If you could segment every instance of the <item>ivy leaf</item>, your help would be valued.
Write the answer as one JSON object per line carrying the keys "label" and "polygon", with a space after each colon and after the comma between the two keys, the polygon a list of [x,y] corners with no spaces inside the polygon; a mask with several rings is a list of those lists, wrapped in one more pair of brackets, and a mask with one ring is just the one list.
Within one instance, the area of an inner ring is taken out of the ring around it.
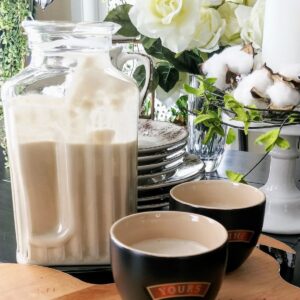
{"label": "ivy leaf", "polygon": [[146,49],[150,49],[157,41],[158,43],[158,39],[150,38],[143,36],[142,35],[141,41],[143,45],[143,47]]}
{"label": "ivy leaf", "polygon": [[229,145],[235,142],[236,138],[236,134],[233,128],[230,128],[228,131],[226,139],[226,144]]}
{"label": "ivy leaf", "polygon": [[276,145],[282,149],[286,150],[289,149],[290,149],[290,145],[289,141],[280,137],[278,137],[276,141]]}
{"label": "ivy leaf", "polygon": [[264,145],[265,149],[265,151],[269,152],[270,151],[274,148],[278,139],[280,133],[280,129],[278,128],[273,130],[272,130],[265,133],[258,137],[255,142],[257,144]]}
{"label": "ivy leaf", "polygon": [[166,48],[162,46],[160,39],[153,39],[143,36],[142,35],[141,41],[147,54],[154,57],[168,62],[175,67],[178,71],[183,72],[194,74],[199,74],[198,66],[202,61],[201,57],[196,53],[192,51],[185,51],[181,53],[175,53]]}
{"label": "ivy leaf", "polygon": [[[133,74],[133,78],[135,79],[140,90],[144,87],[146,78],[146,73],[144,65],[139,65],[135,70]],[[155,68],[153,71],[152,78],[149,89],[152,91],[153,91],[157,88],[159,80],[159,76]]]}
{"label": "ivy leaf", "polygon": [[146,74],[145,67],[144,65],[139,65],[141,66],[138,66],[135,70],[133,74],[133,78],[135,79],[140,90],[142,89],[145,83]]}
{"label": "ivy leaf", "polygon": [[227,177],[232,181],[238,183],[247,183],[244,179],[244,174],[234,172],[230,170],[227,170],[226,173]]}
{"label": "ivy leaf", "polygon": [[121,29],[118,31],[118,35],[119,34],[126,37],[135,37],[139,36],[139,33],[135,26],[132,23],[129,17],[129,10],[131,9],[132,5],[128,4],[123,4],[117,6],[109,12],[106,18],[105,17],[105,21],[117,23],[117,24],[121,25]]}
{"label": "ivy leaf", "polygon": [[159,86],[166,92],[168,92],[175,86],[179,79],[179,74],[178,70],[171,65],[169,64],[162,64],[156,69],[159,75]]}
{"label": "ivy leaf", "polygon": [[162,52],[162,49],[163,47],[161,43],[160,39],[153,39],[143,36],[142,35],[141,41],[145,50],[147,54],[161,60],[165,60],[165,58]]}

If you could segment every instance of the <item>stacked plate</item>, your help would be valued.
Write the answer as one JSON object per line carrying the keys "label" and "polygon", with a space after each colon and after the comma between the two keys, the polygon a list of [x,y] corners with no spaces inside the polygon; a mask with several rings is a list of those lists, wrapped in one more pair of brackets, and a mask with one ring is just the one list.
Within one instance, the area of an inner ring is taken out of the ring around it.
{"label": "stacked plate", "polygon": [[188,133],[185,128],[171,123],[149,120],[139,119],[138,156],[138,211],[163,209],[169,205],[169,192],[172,187],[180,183],[193,180],[198,180],[204,178],[204,164],[200,159],[195,156],[186,154],[186,148]]}

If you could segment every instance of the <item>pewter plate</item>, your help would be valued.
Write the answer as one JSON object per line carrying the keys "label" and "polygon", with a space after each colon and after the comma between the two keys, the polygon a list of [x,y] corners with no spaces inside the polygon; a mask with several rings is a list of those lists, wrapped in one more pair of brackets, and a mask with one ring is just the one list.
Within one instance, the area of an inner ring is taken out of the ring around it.
{"label": "pewter plate", "polygon": [[[172,186],[188,181],[190,181],[197,178],[202,179],[204,176],[205,164],[197,157],[193,155],[186,155],[182,164],[176,171],[174,175],[166,179],[158,177],[152,177],[146,180],[148,182],[138,186],[138,191],[140,192],[163,188]],[[138,195],[141,196],[141,194]]]}
{"label": "pewter plate", "polygon": [[169,168],[169,169],[176,166],[178,167],[183,161],[183,158],[186,152],[184,151],[178,156],[176,156],[169,160],[164,160],[161,162],[148,164],[142,165],[138,165],[138,171],[141,173],[143,173],[155,170],[160,169],[164,167],[167,169]]}
{"label": "pewter plate", "polygon": [[163,208],[168,206],[169,205],[169,201],[160,203],[155,204],[143,205],[138,205],[137,208],[138,211],[145,210],[153,210]]}
{"label": "pewter plate", "polygon": [[170,197],[169,193],[164,193],[166,194],[162,194],[151,196],[139,197],[138,199],[138,203],[154,201],[163,201],[169,198]]}
{"label": "pewter plate", "polygon": [[153,154],[148,156],[144,156],[138,157],[138,164],[140,165],[149,164],[157,162],[157,163],[166,160],[171,160],[176,157],[180,158],[182,153],[183,155],[185,152],[184,146],[183,148],[179,150],[175,149],[177,150],[174,152],[165,151],[160,154]]}
{"label": "pewter plate", "polygon": [[139,119],[138,130],[138,150],[139,154],[144,153],[154,153],[160,150],[170,148],[178,144],[183,142],[187,139],[188,135],[187,129],[181,126],[171,123],[151,120]]}

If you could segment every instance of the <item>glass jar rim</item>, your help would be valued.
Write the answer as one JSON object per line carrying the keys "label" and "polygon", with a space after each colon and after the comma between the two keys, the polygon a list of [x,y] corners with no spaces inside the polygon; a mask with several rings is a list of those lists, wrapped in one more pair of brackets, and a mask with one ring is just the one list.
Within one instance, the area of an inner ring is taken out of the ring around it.
{"label": "glass jar rim", "polygon": [[116,33],[122,27],[116,23],[110,22],[86,22],[76,23],[64,21],[44,21],[30,20],[26,20],[22,22],[22,26],[27,33],[33,30],[40,33],[56,34],[61,32],[62,33],[80,34],[99,35],[105,36],[106,35],[112,35]]}

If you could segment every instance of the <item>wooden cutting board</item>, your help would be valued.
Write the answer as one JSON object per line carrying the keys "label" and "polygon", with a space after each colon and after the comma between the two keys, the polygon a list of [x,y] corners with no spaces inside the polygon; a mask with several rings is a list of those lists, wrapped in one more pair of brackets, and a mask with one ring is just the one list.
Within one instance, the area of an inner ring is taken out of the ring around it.
{"label": "wooden cutting board", "polygon": [[[30,300],[34,299],[43,300],[48,300],[52,299],[61,300],[121,300],[116,288],[115,284],[99,285],[88,284],[62,272],[43,267],[12,264],[2,264],[0,267],[0,300]],[[276,261],[270,256],[255,248],[253,253],[243,266],[226,276],[219,294],[217,300],[300,300],[300,289],[285,282],[279,275],[279,267]],[[262,235],[260,242],[262,244],[275,247],[290,252],[294,251],[286,245],[280,242]]]}

